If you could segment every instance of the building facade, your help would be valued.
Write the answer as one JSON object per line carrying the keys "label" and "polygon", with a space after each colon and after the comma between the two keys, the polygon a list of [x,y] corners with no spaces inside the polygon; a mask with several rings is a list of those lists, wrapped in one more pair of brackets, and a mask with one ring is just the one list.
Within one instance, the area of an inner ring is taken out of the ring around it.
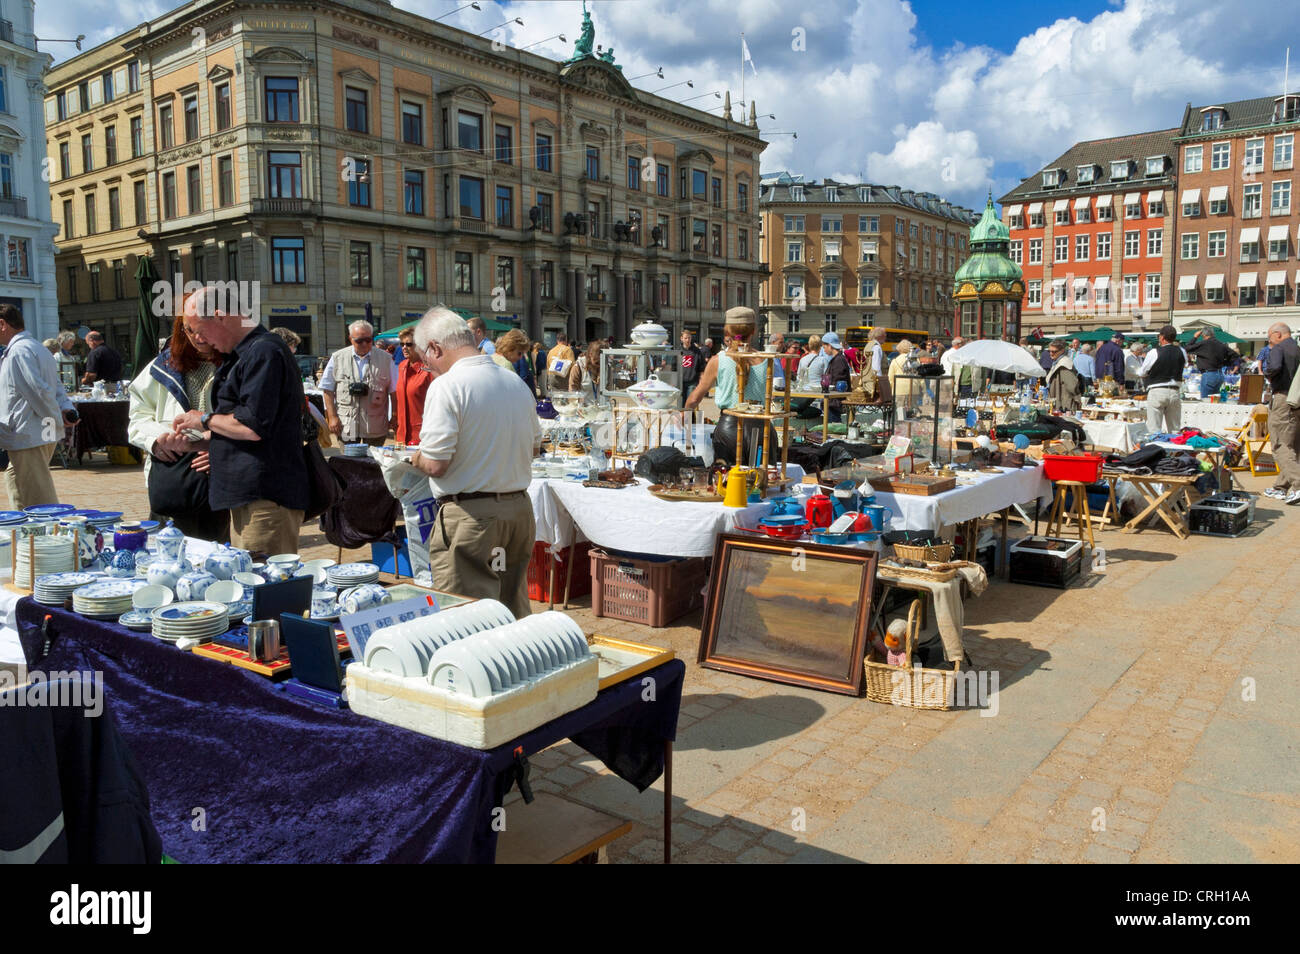
{"label": "building facade", "polygon": [[1175,139],[1181,173],[1179,183],[1177,262],[1177,302],[1174,309],[1175,326],[1213,324],[1243,338],[1263,339],[1270,325],[1281,320],[1300,331],[1300,206],[1293,198],[1293,177],[1296,134],[1300,127],[1300,93],[1195,107],[1189,104]]}
{"label": "building facade", "polygon": [[60,224],[59,299],[63,325],[99,325],[120,345],[128,339],[135,315],[134,262],[148,254],[166,280],[231,282],[268,325],[286,325],[307,338],[306,350],[323,354],[346,343],[346,323],[367,314],[381,330],[410,320],[436,303],[518,324],[534,338],[566,328],[578,340],[609,336],[624,341],[629,326],[652,317],[674,330],[700,329],[734,304],[754,302],[762,267],[757,259],[759,138],[751,104],[749,121],[711,115],[632,88],[610,55],[593,56],[591,21],[584,22],[579,56],[560,63],[399,10],[380,0],[291,3],[192,2],[61,65],[49,75],[46,105],[56,218]]}
{"label": "building facade", "polygon": [[1108,327],[1123,331],[1157,328],[1169,322],[1174,298],[1172,268],[1176,189],[1174,129],[1079,143],[1001,198],[1003,221],[1010,231],[1010,259],[1022,267],[1025,286],[1021,325],[1026,332],[1039,328],[1045,334]]}
{"label": "building facade", "polygon": [[952,325],[951,288],[954,274],[967,257],[967,233],[975,218],[972,212],[929,193],[918,193],[892,186],[841,183],[831,180],[804,183],[800,177],[783,174],[765,178],[760,189],[761,256],[771,272],[761,290],[759,304],[766,317],[767,333],[810,334],[860,325],[913,328],[922,334],[947,334]]}
{"label": "building facade", "polygon": [[46,183],[46,147],[42,104],[45,91],[42,79],[53,58],[37,50],[33,29],[34,5],[30,0],[0,0],[0,239],[5,251],[0,281],[0,304],[13,304],[22,312],[27,328],[40,340],[53,336],[58,326],[53,239],[57,229],[51,221],[49,192]]}

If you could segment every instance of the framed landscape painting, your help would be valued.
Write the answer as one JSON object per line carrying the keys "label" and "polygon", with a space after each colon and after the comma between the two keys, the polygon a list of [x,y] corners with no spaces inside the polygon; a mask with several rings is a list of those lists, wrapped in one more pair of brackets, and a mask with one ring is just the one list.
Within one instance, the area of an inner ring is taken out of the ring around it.
{"label": "framed landscape painting", "polygon": [[877,556],[871,551],[738,534],[721,534],[717,539],[697,661],[705,667],[786,683],[854,695],[862,694],[864,662]]}

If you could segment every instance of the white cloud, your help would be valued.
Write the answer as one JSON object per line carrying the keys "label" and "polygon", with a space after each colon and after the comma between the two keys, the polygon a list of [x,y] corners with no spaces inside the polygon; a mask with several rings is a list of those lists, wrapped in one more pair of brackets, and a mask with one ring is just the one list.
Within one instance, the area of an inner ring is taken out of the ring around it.
{"label": "white cloud", "polygon": [[993,159],[982,154],[976,134],[969,130],[948,131],[940,122],[926,121],[915,125],[896,141],[889,153],[870,152],[867,158],[867,173],[871,181],[935,193],[944,196],[975,194],[988,185]]}

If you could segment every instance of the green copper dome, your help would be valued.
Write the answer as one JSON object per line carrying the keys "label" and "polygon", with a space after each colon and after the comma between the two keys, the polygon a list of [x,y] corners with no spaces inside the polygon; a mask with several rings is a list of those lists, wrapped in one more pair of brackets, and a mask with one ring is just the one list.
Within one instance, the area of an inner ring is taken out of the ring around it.
{"label": "green copper dome", "polygon": [[955,273],[954,280],[954,292],[966,283],[972,283],[977,291],[982,291],[990,282],[997,282],[1008,290],[1012,282],[1022,281],[1022,269],[1009,259],[1009,229],[999,220],[990,194],[983,216],[970,231],[970,256]]}

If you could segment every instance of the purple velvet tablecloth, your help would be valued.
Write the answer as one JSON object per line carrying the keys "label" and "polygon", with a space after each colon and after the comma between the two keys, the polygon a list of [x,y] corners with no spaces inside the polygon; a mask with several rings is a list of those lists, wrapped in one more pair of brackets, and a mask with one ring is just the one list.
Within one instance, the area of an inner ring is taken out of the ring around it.
{"label": "purple velvet tablecloth", "polygon": [[[642,791],[663,773],[664,742],[674,739],[685,667],[678,659],[603,692],[593,702],[496,749],[480,751],[437,740],[343,710],[331,710],[284,694],[265,678],[230,665],[206,659],[115,624],[91,620],[23,598],[15,613],[28,665],[42,671],[101,671],[112,712],[148,784],[152,816],[167,854],[181,862],[491,862],[496,854],[492,814],[510,788],[515,747],[529,755],[568,737]],[[655,700],[642,700],[645,677],[655,679]],[[50,649],[45,655],[41,624],[48,614]]]}

